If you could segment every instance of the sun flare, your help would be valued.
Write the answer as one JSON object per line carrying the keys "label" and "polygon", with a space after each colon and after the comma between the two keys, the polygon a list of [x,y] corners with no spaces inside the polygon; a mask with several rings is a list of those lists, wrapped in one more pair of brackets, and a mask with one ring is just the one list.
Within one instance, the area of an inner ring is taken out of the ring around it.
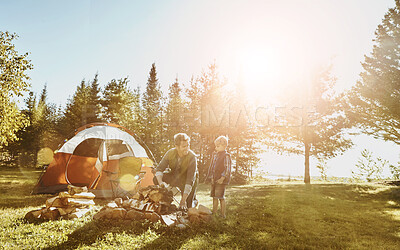
{"label": "sun flare", "polygon": [[244,49],[238,53],[237,61],[238,63],[239,73],[243,82],[247,89],[247,91],[251,97],[258,97],[267,95],[270,96],[271,89],[277,84],[278,84],[283,71],[279,51],[273,48],[263,47],[253,47]]}

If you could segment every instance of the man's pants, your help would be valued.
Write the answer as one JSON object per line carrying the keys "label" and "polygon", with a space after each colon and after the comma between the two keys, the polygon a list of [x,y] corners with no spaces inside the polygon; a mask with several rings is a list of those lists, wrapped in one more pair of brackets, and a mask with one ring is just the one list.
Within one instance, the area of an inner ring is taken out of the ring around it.
{"label": "man's pants", "polygon": [[[191,191],[188,196],[186,200],[187,202],[187,208],[196,207],[198,203],[198,201],[196,197],[196,192],[198,184],[199,179],[197,174]],[[174,187],[176,187],[180,189],[181,193],[184,191],[185,187],[185,185],[177,185],[175,178],[172,175],[168,174],[164,174],[162,180],[166,183]],[[155,178],[154,176],[153,181],[155,185],[159,185],[158,181],[156,177]]]}

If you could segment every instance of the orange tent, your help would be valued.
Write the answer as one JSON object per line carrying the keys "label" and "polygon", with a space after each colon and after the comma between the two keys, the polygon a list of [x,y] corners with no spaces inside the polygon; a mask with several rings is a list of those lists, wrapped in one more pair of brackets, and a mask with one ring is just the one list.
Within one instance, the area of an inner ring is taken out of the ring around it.
{"label": "orange tent", "polygon": [[124,173],[129,172],[138,175],[140,171],[147,171],[141,182],[141,186],[153,185],[153,162],[148,156],[151,152],[138,143],[134,134],[125,128],[116,124],[104,123],[92,123],[79,128],[75,131],[75,135],[72,138],[65,142],[55,155],[53,160],[39,179],[32,193],[35,194],[52,193],[51,194],[66,190],[69,184],[77,186],[86,186],[98,197],[112,197],[112,192],[111,181],[118,178],[123,170]]}

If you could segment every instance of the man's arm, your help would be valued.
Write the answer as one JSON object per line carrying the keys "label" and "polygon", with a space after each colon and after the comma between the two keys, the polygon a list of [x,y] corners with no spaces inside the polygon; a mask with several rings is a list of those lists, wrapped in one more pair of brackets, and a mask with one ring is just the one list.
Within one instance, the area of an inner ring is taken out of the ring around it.
{"label": "man's arm", "polygon": [[164,182],[163,181],[162,179],[163,177],[163,172],[169,165],[169,155],[170,151],[168,151],[164,156],[160,162],[156,169],[156,173],[155,175],[159,185]]}
{"label": "man's arm", "polygon": [[190,161],[188,165],[187,174],[186,178],[185,187],[182,193],[182,199],[181,197],[180,207],[183,208],[187,208],[187,205],[186,201],[188,196],[191,191],[195,181],[197,169],[197,161],[195,155]]}

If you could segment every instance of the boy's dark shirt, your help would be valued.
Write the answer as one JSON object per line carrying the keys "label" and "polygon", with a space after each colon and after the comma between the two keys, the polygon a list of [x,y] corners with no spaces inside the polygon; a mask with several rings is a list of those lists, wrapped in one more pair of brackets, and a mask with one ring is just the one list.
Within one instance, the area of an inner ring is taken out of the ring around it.
{"label": "boy's dark shirt", "polygon": [[230,154],[225,151],[221,151],[219,152],[215,152],[212,154],[210,168],[209,166],[208,174],[206,179],[209,183],[213,178],[214,182],[214,183],[223,176],[225,177],[223,183],[221,183],[226,185],[229,184],[231,177],[231,159]]}

